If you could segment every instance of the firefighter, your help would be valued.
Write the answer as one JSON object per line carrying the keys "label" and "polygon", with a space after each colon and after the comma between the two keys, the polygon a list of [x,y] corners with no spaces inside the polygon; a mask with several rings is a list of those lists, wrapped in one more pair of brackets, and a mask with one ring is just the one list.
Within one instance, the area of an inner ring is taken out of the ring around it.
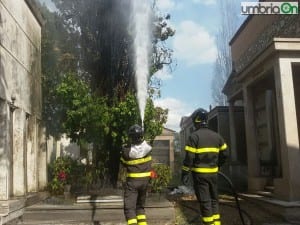
{"label": "firefighter", "polygon": [[194,190],[198,201],[200,204],[201,217],[203,225],[221,225],[219,210],[217,175],[219,168],[225,161],[227,156],[227,146],[222,137],[217,133],[208,128],[207,117],[207,111],[201,108],[195,110],[191,116],[195,129],[195,130],[189,137],[185,146],[185,157],[182,168],[182,181],[184,185],[188,185],[189,173],[192,172]]}
{"label": "firefighter", "polygon": [[124,147],[121,156],[121,162],[125,167],[127,171],[127,175],[124,190],[124,212],[128,225],[147,225],[145,211],[144,206],[145,208],[146,195],[151,173],[151,164],[152,160],[151,155],[150,156],[152,147],[144,140],[144,135],[142,127],[136,124],[130,127],[128,131],[129,143],[128,145]]}

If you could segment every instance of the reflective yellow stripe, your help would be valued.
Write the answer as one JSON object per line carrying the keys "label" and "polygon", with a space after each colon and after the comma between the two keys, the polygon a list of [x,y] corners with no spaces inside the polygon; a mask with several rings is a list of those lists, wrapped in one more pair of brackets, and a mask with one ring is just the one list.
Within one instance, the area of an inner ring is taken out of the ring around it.
{"label": "reflective yellow stripe", "polygon": [[128,225],[133,224],[137,224],[137,219],[133,218],[135,219],[129,219],[127,222]]}
{"label": "reflective yellow stripe", "polygon": [[150,156],[147,157],[133,160],[130,160],[126,161],[122,156],[121,160],[122,162],[128,165],[133,165],[140,164],[151,161],[152,159],[152,157]]}
{"label": "reflective yellow stripe", "polygon": [[214,225],[221,225],[220,216],[220,214],[214,214],[213,217],[214,221]]}
{"label": "reflective yellow stripe", "polygon": [[214,173],[218,172],[218,167],[213,167],[215,168],[194,168],[190,169],[194,172],[199,173]]}
{"label": "reflective yellow stripe", "polygon": [[147,225],[147,222],[138,222],[138,225]]}
{"label": "reflective yellow stripe", "polygon": [[185,166],[182,166],[182,170],[189,172],[190,170],[190,168]]}
{"label": "reflective yellow stripe", "polygon": [[202,217],[202,221],[205,222],[213,222],[213,217],[212,216],[210,217]]}
{"label": "reflective yellow stripe", "polygon": [[220,219],[220,214],[214,214],[213,217],[214,220]]}
{"label": "reflective yellow stripe", "polygon": [[227,144],[225,142],[220,148],[220,150],[224,150],[227,149]]}
{"label": "reflective yellow stripe", "polygon": [[137,220],[139,220],[146,219],[146,215],[137,215]]}
{"label": "reflective yellow stripe", "polygon": [[196,149],[192,147],[188,146],[185,146],[185,150],[188,151],[193,152],[191,153],[195,153]]}
{"label": "reflective yellow stripe", "polygon": [[127,177],[136,178],[146,177],[150,177],[151,172],[146,172],[142,173],[129,173],[128,172]]}
{"label": "reflective yellow stripe", "polygon": [[219,148],[212,147],[210,148],[211,147],[201,148],[195,148],[190,146],[186,146],[185,149],[185,150],[196,154],[207,153],[217,153],[219,152]]}

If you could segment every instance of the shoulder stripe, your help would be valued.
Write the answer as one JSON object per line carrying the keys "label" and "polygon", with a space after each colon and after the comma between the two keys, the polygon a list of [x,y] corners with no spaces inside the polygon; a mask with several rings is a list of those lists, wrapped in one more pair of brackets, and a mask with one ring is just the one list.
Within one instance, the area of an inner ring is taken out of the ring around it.
{"label": "shoulder stripe", "polygon": [[226,150],[227,148],[227,144],[225,142],[220,148],[221,152],[222,150]]}

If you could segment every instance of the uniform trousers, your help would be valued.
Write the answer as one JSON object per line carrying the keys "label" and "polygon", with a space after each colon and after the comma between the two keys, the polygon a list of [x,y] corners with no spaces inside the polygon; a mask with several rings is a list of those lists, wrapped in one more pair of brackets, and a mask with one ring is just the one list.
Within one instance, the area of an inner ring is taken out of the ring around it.
{"label": "uniform trousers", "polygon": [[[146,221],[145,212],[145,206],[147,191],[148,186],[149,182],[149,178],[127,178],[127,180],[125,184],[124,197],[124,213],[127,221],[137,218],[137,219],[142,218]],[[147,223],[142,223],[145,224]]]}
{"label": "uniform trousers", "polygon": [[218,181],[217,183],[218,175],[216,174],[202,174],[193,172],[193,177],[194,189],[197,199],[200,204],[200,209],[202,217],[202,223],[205,225],[219,225],[221,224],[220,219],[219,209],[218,194]]}

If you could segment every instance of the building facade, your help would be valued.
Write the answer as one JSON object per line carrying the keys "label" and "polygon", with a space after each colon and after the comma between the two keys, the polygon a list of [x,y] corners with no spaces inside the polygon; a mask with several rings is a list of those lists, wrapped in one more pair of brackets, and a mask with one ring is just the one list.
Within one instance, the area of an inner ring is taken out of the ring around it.
{"label": "building facade", "polygon": [[170,166],[171,171],[174,172],[174,137],[175,131],[172,130],[167,128],[163,128],[162,134],[155,137],[153,144],[152,154],[153,162],[154,163],[162,163],[167,165]]}
{"label": "building facade", "polygon": [[[236,190],[243,191],[247,190],[247,149],[245,137],[244,114],[244,110],[242,106],[235,106],[231,108],[227,106],[217,106],[211,110],[208,115],[208,120],[209,128],[220,134],[224,139],[228,146],[228,157],[225,164],[221,167],[221,171],[227,175],[231,180],[234,185]],[[228,190],[228,183],[224,180],[220,178],[220,185],[221,189]],[[230,124],[235,127],[235,130],[239,137],[231,134]],[[231,113],[228,112],[232,109]]]}
{"label": "building facade", "polygon": [[36,9],[35,5],[32,1],[26,0],[0,0],[0,218],[2,222],[8,220],[21,214],[25,203],[26,196],[39,191],[45,189],[47,182],[47,175],[46,162],[47,156],[44,132],[41,122],[42,99],[41,88],[41,36],[42,18]]}
{"label": "building facade", "polygon": [[181,152],[183,153],[182,155],[183,157],[184,153],[186,142],[191,133],[194,131],[194,126],[192,120],[190,116],[185,116],[181,118],[180,127],[180,134]]}
{"label": "building facade", "polygon": [[[234,68],[223,90],[229,101],[229,112],[231,116],[237,102],[243,102],[244,108],[248,173],[248,191],[257,191],[262,190],[267,186],[273,186],[275,197],[282,200],[295,201],[300,200],[300,156],[299,142],[300,132],[300,61],[300,17],[296,15],[250,15],[241,26],[230,43]],[[236,142],[239,138],[239,133],[234,123],[230,123],[230,133]]]}

